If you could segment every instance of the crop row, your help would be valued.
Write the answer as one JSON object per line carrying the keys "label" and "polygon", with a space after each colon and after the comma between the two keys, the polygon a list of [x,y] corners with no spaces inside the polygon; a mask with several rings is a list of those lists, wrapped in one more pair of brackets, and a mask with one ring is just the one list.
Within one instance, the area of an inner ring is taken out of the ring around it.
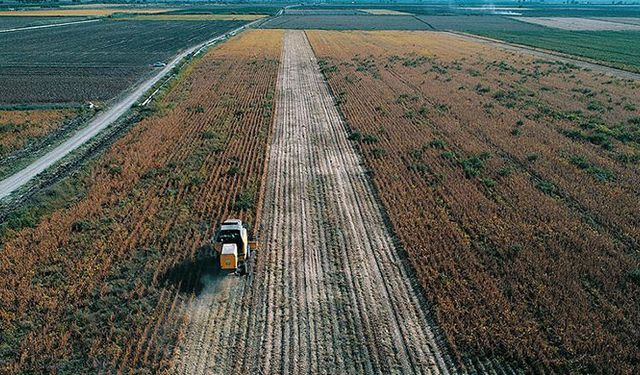
{"label": "crop row", "polygon": [[101,21],[57,28],[5,34],[0,41],[0,48],[3,52],[0,58],[0,86],[15,88],[0,92],[0,103],[54,103],[95,101],[111,99],[152,69],[151,65],[157,62],[166,62],[179,51],[205,41],[241,25],[244,21],[106,21]]}
{"label": "crop row", "polygon": [[[581,369],[588,372],[614,365],[617,371],[637,372],[637,322],[640,317],[637,274],[640,262],[631,254],[640,242],[637,164],[622,159],[635,157],[634,120],[638,115],[637,84],[612,79],[569,66],[507,53],[440,34],[387,32],[367,33],[308,32],[310,40],[351,132],[350,137],[363,155],[395,231],[412,260],[418,276],[434,308],[439,323],[455,351],[463,358],[470,356],[505,358],[526,371]],[[567,137],[572,132],[580,132],[584,138]],[[600,134],[593,143],[588,136]]]}
{"label": "crop row", "polygon": [[175,341],[180,335],[183,324],[182,302],[197,290],[201,265],[198,260],[218,221],[231,214],[253,224],[256,218],[270,133],[281,36],[279,32],[257,34],[248,32],[217,48],[189,67],[179,83],[156,105],[156,111],[136,125],[90,166],[85,179],[86,195],[68,207],[57,211],[42,220],[35,228],[22,230],[6,240],[0,253],[0,324],[3,344],[0,354],[1,372],[28,372],[112,373],[133,368],[156,372],[168,366]]}

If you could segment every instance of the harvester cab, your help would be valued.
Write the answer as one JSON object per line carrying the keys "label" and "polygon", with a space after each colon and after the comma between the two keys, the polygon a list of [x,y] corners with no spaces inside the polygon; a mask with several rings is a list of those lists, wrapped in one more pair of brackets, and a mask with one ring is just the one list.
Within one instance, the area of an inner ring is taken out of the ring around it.
{"label": "harvester cab", "polygon": [[222,270],[233,270],[236,274],[243,275],[250,272],[253,252],[257,247],[257,241],[249,241],[248,232],[245,225],[238,219],[228,219],[221,224],[219,229],[213,239],[214,247],[218,255],[220,266]]}

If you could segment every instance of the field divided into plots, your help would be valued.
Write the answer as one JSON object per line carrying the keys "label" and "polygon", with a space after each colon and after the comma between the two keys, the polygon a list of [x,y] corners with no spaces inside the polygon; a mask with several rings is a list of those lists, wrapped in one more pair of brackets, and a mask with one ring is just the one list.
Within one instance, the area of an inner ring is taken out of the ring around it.
{"label": "field divided into plots", "polygon": [[246,32],[216,48],[187,68],[179,83],[155,106],[155,111],[135,126],[81,173],[75,183],[85,192],[31,228],[5,233],[1,243],[0,264],[0,373],[103,373],[160,372],[167,367],[183,325],[182,301],[202,289],[200,275],[212,266],[212,259],[203,260],[204,248],[218,221],[229,216],[238,217],[251,224],[256,221],[272,122],[281,32]]}
{"label": "field divided into plots", "polygon": [[238,27],[247,21],[114,21],[104,20],[96,22],[45,29],[6,33],[0,40],[0,86],[15,89],[0,91],[0,104],[69,103],[80,103],[88,101],[108,101],[153,71],[152,64],[167,61],[181,50],[188,48]]}
{"label": "field divided into plots", "polygon": [[328,15],[321,14],[305,15],[291,15],[285,14],[285,15],[272,18],[266,21],[261,27],[267,29],[313,29],[338,30],[431,30],[430,26],[417,18],[412,16],[384,15],[371,15],[367,14],[353,15],[334,14]]}
{"label": "field divided into plots", "polygon": [[638,301],[640,262],[634,252],[640,242],[638,190],[640,103],[637,94],[638,82],[623,81],[568,65],[505,52],[444,34],[417,32],[306,32],[328,82],[351,131],[350,138],[363,156],[395,231],[409,255],[446,336],[457,352],[502,357],[527,371],[542,370],[593,372],[613,366],[616,372],[638,371]]}

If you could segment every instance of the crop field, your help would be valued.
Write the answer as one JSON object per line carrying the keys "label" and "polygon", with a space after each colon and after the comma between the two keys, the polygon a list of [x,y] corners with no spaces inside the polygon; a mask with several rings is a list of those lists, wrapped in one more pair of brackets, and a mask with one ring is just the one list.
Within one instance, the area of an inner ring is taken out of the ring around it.
{"label": "crop field", "polygon": [[267,29],[278,29],[282,28],[293,29],[314,29],[337,30],[427,30],[432,28],[426,23],[413,16],[381,15],[286,15],[286,14],[268,20],[260,26]]}
{"label": "crop field", "polygon": [[13,17],[5,16],[0,18],[0,31],[10,29],[51,24],[71,22],[78,21],[85,19],[84,17]]}
{"label": "crop field", "polygon": [[533,31],[539,30],[544,28],[540,26],[520,21],[507,17],[491,15],[468,15],[446,16],[427,16],[421,15],[417,18],[427,23],[435,30],[448,30],[461,31],[475,33],[486,31],[506,31],[510,32]]}
{"label": "crop field", "polygon": [[179,51],[205,41],[245,23],[245,21],[166,21],[150,22],[128,21],[100,21],[91,23],[48,29],[3,34],[0,40],[0,86],[16,88],[0,91],[0,104],[51,103],[80,103],[88,101],[108,101],[154,70],[151,65],[156,62],[166,62]]}
{"label": "crop field", "polygon": [[[261,27],[267,29],[271,28],[341,30],[449,30],[466,32],[528,46],[556,51],[585,58],[603,62],[611,66],[640,73],[640,44],[636,42],[640,36],[640,31],[580,31],[555,29],[503,16],[489,15],[425,15],[411,16],[347,14],[334,14],[329,12],[352,12],[349,8],[324,9],[308,8],[301,9],[295,8],[284,15],[267,20]],[[624,24],[620,22],[622,28],[627,29],[637,27],[629,23]]]}
{"label": "crop field", "polygon": [[[20,110],[10,109],[0,110],[0,179],[5,178],[20,169],[74,132],[83,127],[87,120],[95,114],[94,110],[83,108],[64,108],[60,109],[38,109]],[[0,225],[0,236],[3,229]]]}
{"label": "crop field", "polygon": [[283,5],[277,4],[217,4],[187,6],[185,2],[181,8],[168,12],[171,14],[235,14],[239,15],[242,14],[262,14],[273,15],[282,9]]}
{"label": "crop field", "polygon": [[268,15],[252,14],[179,14],[160,14],[156,15],[137,15],[132,17],[118,18],[124,20],[153,21],[251,21],[266,17]]}
{"label": "crop field", "polygon": [[634,72],[640,72],[640,44],[636,42],[640,36],[640,31],[575,31],[561,30],[542,27],[538,30],[524,31],[497,30],[471,31],[477,34],[514,43],[551,50],[604,62],[609,65]]}
{"label": "crop field", "polygon": [[83,194],[44,219],[34,228],[6,232],[0,253],[0,372],[7,373],[81,373],[146,371],[153,374],[168,368],[174,345],[184,326],[182,302],[200,288],[200,273],[208,267],[199,262],[203,242],[211,236],[216,221],[231,215],[253,224],[258,214],[267,147],[270,138],[281,32],[247,33],[213,50],[183,73],[181,80],[157,105],[157,113],[143,120],[90,165],[77,184],[83,186]]}
{"label": "crop field", "polygon": [[611,18],[607,20],[601,20],[573,17],[513,17],[520,21],[563,30],[584,31],[604,31],[602,30],[617,31],[631,30],[640,31],[640,25],[636,25],[622,22],[617,22]]}
{"label": "crop field", "polygon": [[358,9],[307,9],[287,8],[284,12],[285,15],[358,15],[367,14],[363,11]]}
{"label": "crop field", "polygon": [[70,110],[33,110],[23,111],[9,110],[7,111],[0,111],[0,158],[4,159],[14,151],[23,147],[29,142],[36,138],[41,137],[55,130],[67,118],[74,113]]}
{"label": "crop field", "polygon": [[[456,374],[640,374],[640,43],[640,6],[517,3],[341,4],[206,4],[141,6],[98,4],[13,10],[12,0],[0,6],[0,100],[0,374]],[[218,254],[220,222],[238,218],[246,225],[253,257],[233,272]],[[86,23],[38,28],[62,20]]]}
{"label": "crop field", "polygon": [[635,25],[640,25],[640,17],[600,17],[596,19],[599,19],[605,21]]}
{"label": "crop field", "polygon": [[498,356],[527,372],[546,371],[595,373],[605,369],[622,373],[637,373],[640,357],[637,349],[640,296],[640,262],[636,252],[640,243],[638,187],[640,103],[638,82],[621,80],[570,65],[533,58],[466,41],[447,34],[416,32],[340,32],[308,31],[309,39],[351,133],[349,137],[363,156],[396,235],[408,253],[445,336],[459,355]]}
{"label": "crop field", "polygon": [[571,4],[528,3],[524,4],[516,2],[497,4],[491,7],[485,2],[478,3],[466,3],[455,6],[448,3],[416,4],[366,4],[343,4],[301,5],[288,9],[305,10],[355,10],[364,8],[373,9],[385,9],[420,15],[497,15],[501,12],[508,13],[502,15],[518,15],[536,17],[584,17],[588,18],[599,17],[640,17],[640,5],[625,5],[621,6],[605,4],[596,5],[586,4],[575,5]]}
{"label": "crop field", "polygon": [[410,15],[410,13],[403,12],[395,10],[385,9],[359,9],[363,12],[368,14],[379,15]]}
{"label": "crop field", "polygon": [[151,8],[104,8],[88,9],[84,8],[80,9],[70,9],[61,8],[57,9],[27,10],[0,11],[0,17],[6,16],[19,17],[85,17],[108,16],[115,13],[134,14],[149,14],[162,13],[174,10],[169,8],[159,8],[155,9]]}

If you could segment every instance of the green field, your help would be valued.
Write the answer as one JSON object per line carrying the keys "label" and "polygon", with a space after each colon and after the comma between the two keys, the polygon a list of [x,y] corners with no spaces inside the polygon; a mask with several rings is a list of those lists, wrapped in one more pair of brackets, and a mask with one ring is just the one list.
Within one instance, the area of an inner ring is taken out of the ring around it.
{"label": "green field", "polygon": [[567,31],[541,27],[534,31],[511,31],[501,30],[489,31],[485,30],[479,31],[469,31],[477,34],[514,43],[551,50],[605,62],[612,66],[640,73],[640,32],[634,31]]}

